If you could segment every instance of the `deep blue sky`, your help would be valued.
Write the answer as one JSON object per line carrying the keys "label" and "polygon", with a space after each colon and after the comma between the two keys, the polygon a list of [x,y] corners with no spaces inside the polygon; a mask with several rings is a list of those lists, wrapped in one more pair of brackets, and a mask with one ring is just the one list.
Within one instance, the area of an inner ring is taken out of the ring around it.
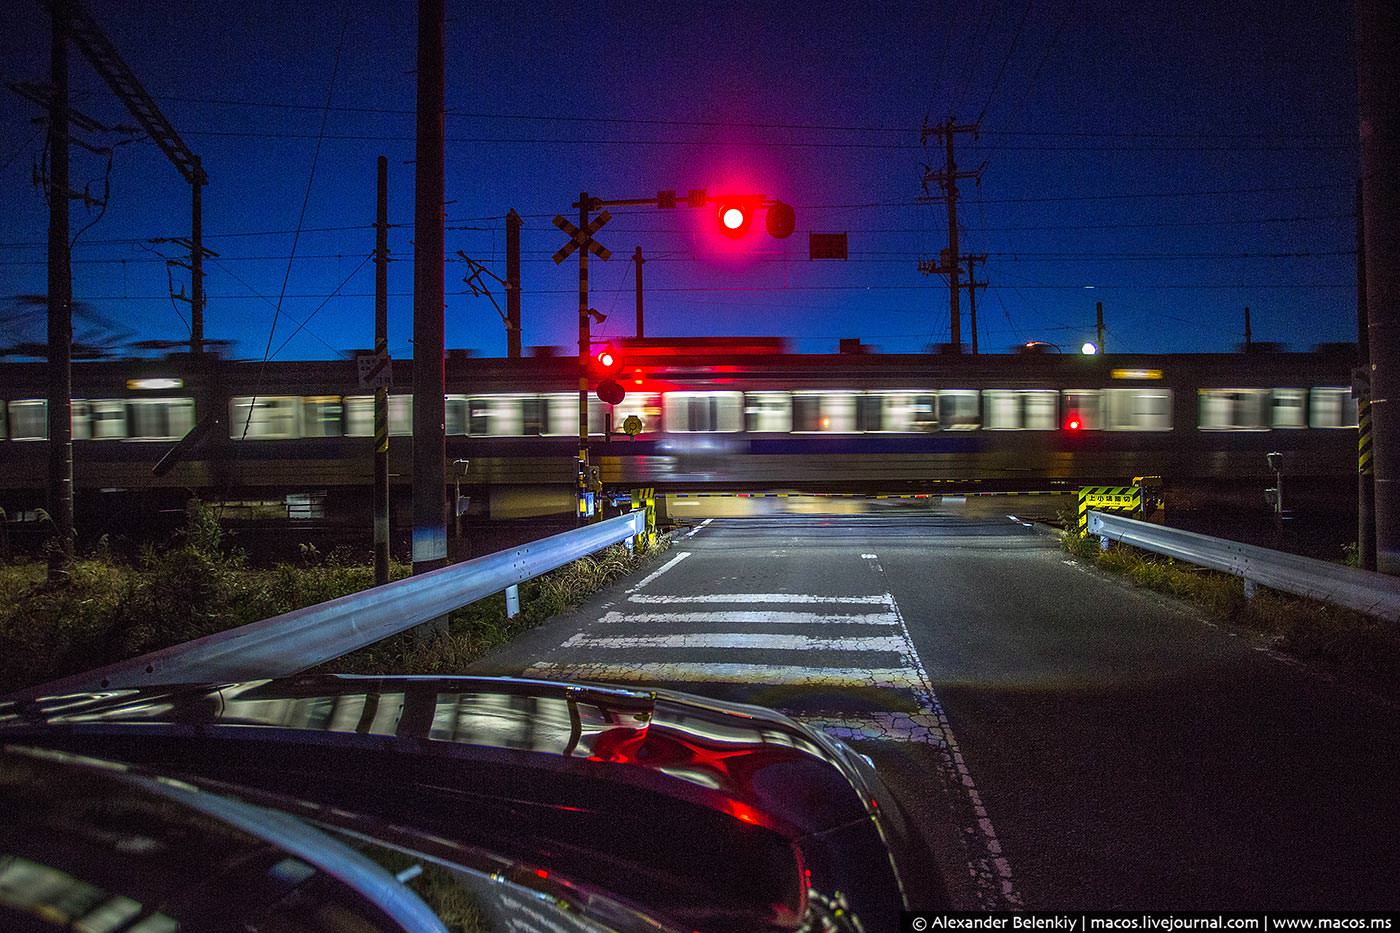
{"label": "deep blue sky", "polygon": [[[599,237],[616,255],[593,269],[594,305],[609,316],[603,336],[632,333],[632,249],[646,252],[647,335],[785,335],[803,352],[831,352],[838,337],[860,337],[888,352],[911,352],[948,337],[947,286],[918,272],[915,262],[947,245],[943,207],[916,205],[923,163],[941,167],[942,151],[918,145],[922,118],[982,119],[981,141],[958,140],[961,166],[988,161],[980,189],[964,188],[962,249],[990,254],[978,307],[984,351],[1034,337],[1073,347],[1092,334],[1094,301],[1103,301],[1113,352],[1225,351],[1241,340],[1243,305],[1253,308],[1254,337],[1298,348],[1354,337],[1355,94],[1350,5],[1262,2],[1129,4],[1091,0],[981,0],[962,3],[691,3],[461,3],[448,0],[447,255],[462,250],[504,275],[504,214],[512,206],[524,216],[524,344],[570,345],[576,332],[576,265],[548,261],[564,238],[549,222],[585,190],[602,197],[652,196],[660,189],[747,187],[796,205],[798,233],[780,242],[757,230],[745,252],[718,252],[700,211],[620,210]],[[208,266],[207,336],[234,340],[236,356],[262,357],[285,275],[286,292],[272,345],[281,359],[323,357],[372,343],[373,265],[356,268],[373,247],[374,157],[389,156],[394,257],[411,256],[415,12],[412,0],[287,3],[264,0],[85,1],[206,168],[205,242],[223,255]],[[110,208],[74,248],[75,297],[144,339],[188,336],[167,294],[166,268],[141,243],[188,233],[188,187],[152,144],[119,146],[112,163]],[[29,178],[42,143],[31,104],[3,90],[0,110],[0,298],[43,292],[46,207]],[[4,80],[46,81],[48,20],[38,2],[9,6],[0,44]],[[504,329],[488,301],[462,292],[463,264],[447,265],[447,345],[504,356]],[[71,66],[76,108],[107,123],[132,122],[76,51]],[[412,264],[391,265],[390,349],[410,355]],[[850,262],[808,262],[807,232],[850,232]],[[329,89],[332,99],[295,260],[286,273]],[[100,188],[105,161],[74,150],[74,181]],[[75,204],[74,231],[94,216]]]}

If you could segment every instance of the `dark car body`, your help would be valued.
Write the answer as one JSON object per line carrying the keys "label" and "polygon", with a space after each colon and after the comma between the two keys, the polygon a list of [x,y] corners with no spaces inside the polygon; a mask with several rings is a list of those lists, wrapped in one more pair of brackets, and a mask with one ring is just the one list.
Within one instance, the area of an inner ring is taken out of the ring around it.
{"label": "dark car body", "polygon": [[323,676],[219,685],[124,690],[0,703],[0,742],[109,758],[375,839],[535,889],[548,901],[614,929],[750,930],[821,929],[825,919],[868,930],[894,929],[909,898],[901,872],[927,868],[926,852],[867,760],[841,743],[771,710],[720,702],[668,691],[639,691],[518,679]]}

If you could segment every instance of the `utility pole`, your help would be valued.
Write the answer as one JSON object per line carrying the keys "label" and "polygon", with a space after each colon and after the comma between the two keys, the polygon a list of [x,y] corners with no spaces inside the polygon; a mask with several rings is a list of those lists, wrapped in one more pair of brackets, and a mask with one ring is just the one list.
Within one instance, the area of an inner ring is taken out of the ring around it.
{"label": "utility pole", "polygon": [[1363,209],[1364,260],[1366,271],[1366,298],[1375,479],[1376,563],[1379,572],[1400,575],[1400,414],[1395,403],[1400,403],[1400,284],[1394,272],[1400,265],[1400,141],[1400,11],[1388,0],[1358,0],[1354,6]]}
{"label": "utility pole", "polygon": [[445,506],[444,228],[444,0],[418,0],[417,94],[414,243],[413,462],[414,524],[412,538],[413,573],[420,574],[444,566],[447,556]]}
{"label": "utility pole", "polygon": [[522,354],[521,309],[521,268],[520,235],[522,220],[519,214],[512,208],[506,216],[506,287],[508,359],[520,359]]}
{"label": "utility pole", "polygon": [[72,289],[69,238],[69,79],[67,58],[69,18],[68,0],[54,0],[50,5],[52,20],[51,43],[51,89],[48,120],[49,180],[48,191],[49,215],[47,269],[49,394],[47,412],[49,458],[47,507],[55,527],[56,539],[50,542],[48,577],[50,582],[67,581],[74,554],[73,452],[71,418],[71,395]]}
{"label": "utility pole", "polygon": [[1244,350],[1247,353],[1252,351],[1252,338],[1250,310],[1248,306],[1244,306]]}
{"label": "utility pole", "polygon": [[1105,353],[1103,313],[1102,302],[1096,302],[1096,334],[1098,353],[1101,354]]}
{"label": "utility pole", "polygon": [[[950,341],[959,352],[961,347],[961,319],[959,301],[960,286],[959,281],[961,255],[959,251],[957,214],[958,189],[957,180],[970,178],[980,185],[980,179],[985,163],[974,170],[959,172],[956,164],[954,143],[957,133],[970,134],[976,140],[978,133],[978,124],[959,125],[952,115],[943,123],[931,128],[925,122],[920,141],[925,145],[931,136],[943,142],[945,149],[945,167],[943,171],[934,171],[926,167],[922,181],[926,197],[919,200],[923,203],[935,203],[940,200],[946,203],[949,245],[933,271],[948,275],[950,303]],[[927,193],[931,182],[937,183],[942,189],[942,195],[929,197]]]}
{"label": "utility pole", "polygon": [[1353,381],[1358,403],[1357,486],[1358,507],[1357,548],[1358,567],[1367,570],[1376,570],[1376,531],[1372,417],[1369,372],[1370,351],[1368,330],[1367,283],[1365,259],[1364,201],[1361,182],[1358,178],[1356,189],[1357,304],[1358,364]]}
{"label": "utility pole", "polygon": [[635,316],[636,320],[635,335],[639,339],[644,337],[643,276],[643,268],[644,260],[641,246],[637,246],[634,253],[636,294],[635,295]]}
{"label": "utility pole", "polygon": [[976,309],[976,289],[987,287],[987,281],[977,282],[975,276],[975,266],[979,263],[986,263],[987,254],[965,255],[963,260],[967,263],[968,279],[966,284],[969,294],[969,317],[971,332],[971,355],[978,355],[978,333]]}
{"label": "utility pole", "polygon": [[[374,433],[375,447],[374,470],[374,564],[376,585],[387,583],[389,575],[390,540],[389,527],[388,426],[388,386],[382,384],[375,388],[374,407]],[[377,174],[375,332],[374,350],[377,356],[387,357],[387,273],[388,257],[387,234],[387,157],[380,155],[377,162]]]}
{"label": "utility pole", "polygon": [[191,319],[190,352],[196,357],[203,352],[204,328],[204,288],[203,260],[205,252],[202,242],[202,188],[207,182],[199,157],[193,156],[193,176],[191,180],[192,200],[190,265],[191,277]]}

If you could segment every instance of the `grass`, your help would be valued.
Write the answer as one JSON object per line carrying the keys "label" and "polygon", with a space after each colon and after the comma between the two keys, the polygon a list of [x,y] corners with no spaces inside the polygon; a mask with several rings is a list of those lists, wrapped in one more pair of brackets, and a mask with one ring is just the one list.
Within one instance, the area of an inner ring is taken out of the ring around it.
{"label": "grass", "polygon": [[[102,546],[74,564],[68,582],[49,585],[44,562],[0,563],[0,695],[368,588],[373,584],[373,567],[304,549],[301,562],[264,569],[251,568],[242,553],[223,548],[219,526],[209,509],[194,507],[184,528],[166,547],[147,547],[135,560],[119,560]],[[426,646],[410,636],[400,636],[338,660],[332,670],[371,673],[455,673],[491,649],[631,570],[642,560],[619,545],[521,586],[522,614],[514,620],[505,619],[503,596],[496,596],[453,613],[448,634]],[[405,564],[391,564],[391,580],[407,576],[411,569]]]}
{"label": "grass", "polygon": [[1275,649],[1303,659],[1320,660],[1380,681],[1392,688],[1400,688],[1400,632],[1382,620],[1349,610],[1260,588],[1253,599],[1246,599],[1241,579],[1158,556],[1116,542],[1101,552],[1097,538],[1068,531],[1061,533],[1062,547],[1073,556],[1125,577],[1137,585],[1191,602],[1214,618],[1270,635]]}

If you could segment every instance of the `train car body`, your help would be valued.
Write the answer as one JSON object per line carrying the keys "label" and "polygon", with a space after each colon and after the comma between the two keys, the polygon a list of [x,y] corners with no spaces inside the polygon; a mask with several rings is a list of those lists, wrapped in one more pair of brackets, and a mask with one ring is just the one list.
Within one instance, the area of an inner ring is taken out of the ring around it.
{"label": "train car body", "polygon": [[[1267,479],[1266,452],[1282,451],[1291,476],[1341,481],[1355,473],[1355,404],[1348,385],[1354,352],[1342,346],[1314,352],[1160,356],[789,354],[778,340],[694,340],[625,341],[621,380],[629,395],[617,407],[589,401],[589,448],[605,485],[679,491],[793,490],[818,492],[889,493],[1067,488],[1157,474],[1171,481]],[[87,362],[74,364],[74,472],[80,516],[137,502],[139,508],[176,508],[190,495],[222,503],[227,518],[364,516],[373,470],[373,394],[359,387],[354,361],[252,362],[176,356],[161,360]],[[480,359],[448,354],[446,412],[448,476],[472,498],[474,513],[500,517],[573,511],[578,428],[577,361],[571,358]],[[47,470],[44,363],[9,363],[0,368],[0,503],[12,518],[43,507]],[[398,388],[390,394],[390,469],[398,524],[407,523],[411,457],[411,397]],[[190,428],[212,415],[220,423],[167,474],[156,478],[151,468]],[[394,363],[396,385],[411,386],[411,361]],[[642,422],[635,438],[619,433],[629,415]]]}

